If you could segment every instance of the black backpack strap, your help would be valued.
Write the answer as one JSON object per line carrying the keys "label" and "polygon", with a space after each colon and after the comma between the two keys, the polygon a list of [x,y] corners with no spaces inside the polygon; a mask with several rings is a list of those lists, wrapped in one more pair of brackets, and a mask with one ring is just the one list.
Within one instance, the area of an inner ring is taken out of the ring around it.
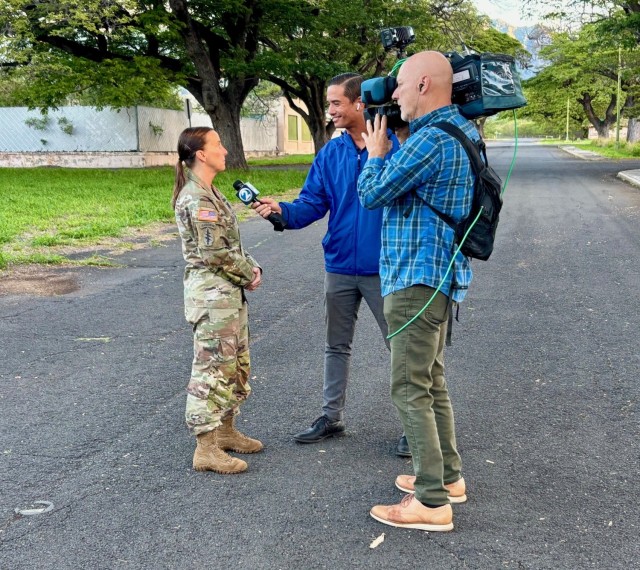
{"label": "black backpack strap", "polygon": [[[479,144],[475,143],[468,138],[460,128],[450,123],[442,121],[431,125],[444,131],[458,140],[466,151],[475,175],[477,176],[480,171],[487,165],[486,153],[486,146],[482,140]],[[484,163],[483,161],[480,152],[484,153]]]}
{"label": "black backpack strap", "polygon": [[[424,203],[426,205],[439,217],[448,225],[455,230],[457,225],[455,221],[448,215],[438,210],[430,204],[425,200],[421,199]],[[408,218],[413,208],[413,204],[409,204],[403,213],[404,218]],[[414,196],[418,196],[416,190],[411,191]]]}
{"label": "black backpack strap", "polygon": [[[465,150],[471,163],[472,169],[476,178],[483,167],[487,164],[486,153],[486,145],[482,141],[477,144],[470,140],[459,127],[447,122],[442,121],[430,125],[445,132],[459,141]],[[457,225],[455,221],[448,215],[438,210],[425,200],[424,203],[439,217],[448,225],[455,230]],[[409,207],[405,213],[405,217],[408,217],[410,209]],[[480,151],[484,154],[484,161],[483,163]]]}

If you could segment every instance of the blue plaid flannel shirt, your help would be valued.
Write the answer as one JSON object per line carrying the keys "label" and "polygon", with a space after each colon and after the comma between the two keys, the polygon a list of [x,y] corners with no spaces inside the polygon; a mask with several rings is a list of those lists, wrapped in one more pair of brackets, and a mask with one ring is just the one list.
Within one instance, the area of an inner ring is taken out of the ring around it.
{"label": "blue plaid flannel shirt", "polygon": [[[457,222],[468,216],[471,208],[473,188],[473,173],[465,150],[457,140],[443,131],[431,126],[435,122],[446,121],[458,126],[472,141],[480,138],[474,126],[460,114],[457,106],[451,105],[436,110],[410,122],[410,136],[392,158],[386,162],[378,158],[369,158],[358,180],[358,193],[363,206],[370,209],[384,206],[380,266],[382,296],[420,283],[436,289],[444,278],[441,292],[458,302],[463,300],[472,278],[470,260],[459,252],[446,280],[445,275],[455,250],[454,231],[427,206],[425,201]],[[456,287],[452,287],[454,274]]]}

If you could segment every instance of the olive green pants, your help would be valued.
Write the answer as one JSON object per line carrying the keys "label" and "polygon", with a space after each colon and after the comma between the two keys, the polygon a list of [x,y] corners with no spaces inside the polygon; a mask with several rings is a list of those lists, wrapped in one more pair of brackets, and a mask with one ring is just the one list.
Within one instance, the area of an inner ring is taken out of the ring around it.
{"label": "olive green pants", "polygon": [[[448,494],[444,484],[455,482],[461,477],[461,460],[456,448],[454,419],[444,375],[444,348],[449,308],[449,299],[439,292],[429,306],[416,321],[391,339],[391,396],[400,416],[412,455],[415,476],[415,497],[423,503],[431,505],[442,505],[448,503]],[[436,290],[427,286],[415,285],[384,297],[384,314],[388,324],[390,333],[397,331],[421,310]]]}

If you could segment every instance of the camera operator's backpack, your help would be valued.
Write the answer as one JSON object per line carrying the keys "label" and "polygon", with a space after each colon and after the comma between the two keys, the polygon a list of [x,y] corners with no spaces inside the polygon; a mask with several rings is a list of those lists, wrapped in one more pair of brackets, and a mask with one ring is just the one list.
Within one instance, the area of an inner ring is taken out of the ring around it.
{"label": "camera operator's backpack", "polygon": [[[502,203],[501,193],[502,189],[502,181],[492,168],[488,166],[485,143],[481,141],[474,143],[455,125],[445,122],[439,122],[432,125],[454,137],[462,144],[469,158],[475,177],[473,199],[469,216],[457,223],[449,216],[437,210],[427,203],[430,208],[446,223],[455,231],[457,245],[461,243],[469,227],[473,225],[460,250],[467,257],[486,260],[491,256]],[[482,208],[482,212],[475,225],[473,223]],[[483,162],[481,153],[485,157]]]}

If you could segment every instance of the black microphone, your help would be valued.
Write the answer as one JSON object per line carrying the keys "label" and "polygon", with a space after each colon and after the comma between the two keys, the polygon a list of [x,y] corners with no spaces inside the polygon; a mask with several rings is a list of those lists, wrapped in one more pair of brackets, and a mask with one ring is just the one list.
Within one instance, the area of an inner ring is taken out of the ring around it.
{"label": "black microphone", "polygon": [[[259,192],[254,186],[249,183],[244,183],[240,180],[236,180],[233,184],[237,196],[241,202],[248,206],[255,202],[259,202],[258,196]],[[277,213],[273,212],[266,218],[272,223],[275,231],[283,231],[286,225],[281,215]]]}

